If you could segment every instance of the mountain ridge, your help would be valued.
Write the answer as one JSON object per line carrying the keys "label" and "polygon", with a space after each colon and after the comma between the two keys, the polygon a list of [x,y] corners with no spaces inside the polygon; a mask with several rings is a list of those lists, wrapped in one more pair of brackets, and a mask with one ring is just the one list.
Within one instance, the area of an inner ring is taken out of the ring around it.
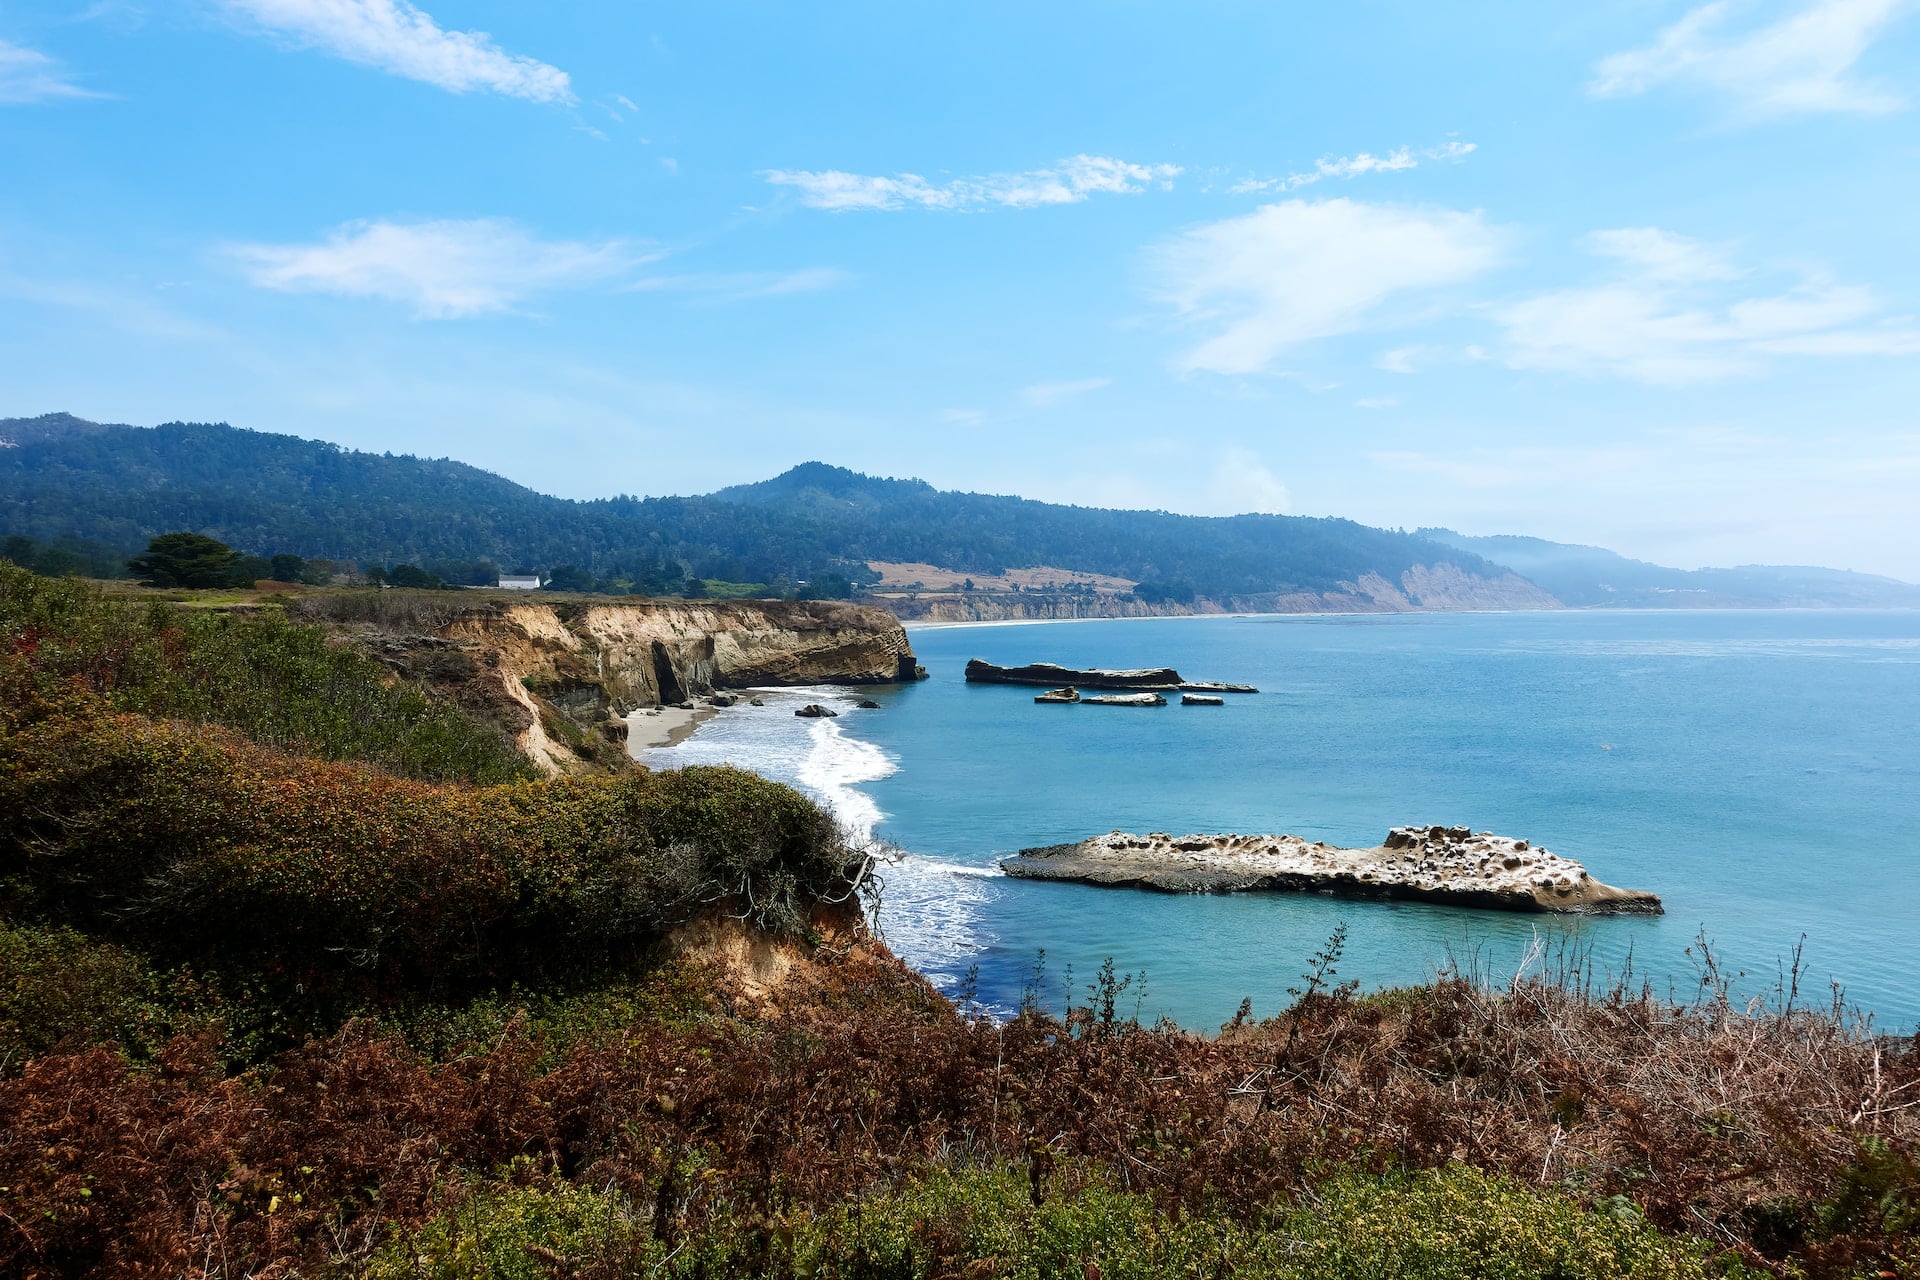
{"label": "mountain ridge", "polygon": [[1538,584],[1572,607],[1684,608],[1689,607],[1920,607],[1920,586],[1885,576],[1813,566],[1747,564],[1723,568],[1677,569],[1637,560],[1603,548],[1518,535],[1467,536],[1445,528],[1422,528],[1415,532],[1434,541],[1497,559]]}
{"label": "mountain ridge", "polygon": [[[751,584],[777,594],[814,582],[841,584],[847,593],[879,584],[872,563],[924,563],[992,579],[1010,569],[1061,566],[1135,584],[1129,592],[1067,585],[1051,593],[1015,588],[993,608],[982,593],[900,590],[881,597],[905,617],[1098,616],[1101,611],[1148,612],[1541,608],[1651,602],[1876,604],[1890,597],[1920,605],[1920,587],[1838,571],[1800,570],[1791,592],[1766,576],[1771,569],[1672,571],[1603,551],[1515,536],[1476,538],[1445,530],[1393,531],[1341,518],[1267,515],[1194,516],[1046,503],[1012,496],[945,491],[923,480],[875,476],[823,462],[805,462],[771,478],[689,497],[560,499],[460,461],[358,451],[332,443],[220,424],[174,422],[151,427],[95,423],[64,413],[0,422],[0,534],[133,553],[155,534],[184,528],[207,533],[253,555],[285,552],[358,564],[418,563],[456,582],[481,582],[498,572],[564,570],[591,589],[677,594],[696,579]],[[1634,585],[1629,593],[1600,580],[1608,573]]]}

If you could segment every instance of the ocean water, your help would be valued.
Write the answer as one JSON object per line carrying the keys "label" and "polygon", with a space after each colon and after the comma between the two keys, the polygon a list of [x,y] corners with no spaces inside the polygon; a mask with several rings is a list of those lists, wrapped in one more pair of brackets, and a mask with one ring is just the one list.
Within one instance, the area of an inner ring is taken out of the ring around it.
{"label": "ocean water", "polygon": [[[856,834],[896,846],[876,924],[900,954],[950,991],[973,969],[981,1002],[1012,1008],[1030,987],[1048,1005],[1079,998],[1104,959],[1145,980],[1126,995],[1126,1010],[1208,1031],[1232,1016],[1244,996],[1262,1017],[1286,1005],[1313,953],[1342,922],[1348,935],[1338,974],[1370,988],[1423,981],[1451,962],[1510,977],[1537,939],[1602,971],[1626,969],[1683,999],[1698,991],[1701,937],[1747,995],[1772,990],[1804,937],[1802,998],[1825,1004],[1834,980],[1884,1028],[1913,1029],[1920,1015],[1920,614],[1841,612],[1569,612],[1557,613],[1169,619],[915,629],[912,640],[932,679],[890,691],[774,691],[764,707],[727,710],[682,745],[644,754],[653,766],[729,761],[799,785],[827,803]],[[1522,837],[1582,862],[1603,882],[1660,893],[1664,917],[1553,917],[1288,895],[1183,896],[1014,880],[996,873],[997,858],[1106,831],[1289,832],[1342,845],[1373,845],[1394,825],[1440,823]],[[1218,707],[1117,708],[1034,705],[1030,689],[965,685],[961,670],[970,659],[1113,667],[1175,665],[1188,678],[1256,683],[1263,691]],[[791,709],[814,699],[842,709],[837,720],[798,720]],[[880,711],[853,708],[870,693]]]}

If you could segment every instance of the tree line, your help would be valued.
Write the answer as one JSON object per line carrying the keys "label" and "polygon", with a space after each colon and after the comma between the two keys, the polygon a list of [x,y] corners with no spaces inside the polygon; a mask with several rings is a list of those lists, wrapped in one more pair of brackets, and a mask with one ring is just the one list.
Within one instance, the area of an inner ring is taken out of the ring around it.
{"label": "tree line", "polygon": [[334,445],[213,424],[173,423],[154,428],[108,427],[47,433],[0,453],[0,530],[59,546],[97,545],[130,556],[158,533],[191,529],[257,557],[283,553],[356,566],[411,566],[458,586],[537,566],[574,589],[671,594],[698,593],[695,583],[761,584],[769,594],[801,594],[844,579],[850,591],[875,582],[874,561],[924,562],[984,577],[1012,568],[1062,566],[1139,581],[1142,598],[1169,600],[1331,590],[1373,571],[1393,580],[1411,566],[1448,561],[1475,574],[1500,572],[1480,556],[1415,535],[1334,519],[1263,515],[1209,517],[1064,506],[999,496],[938,491],[922,481],[882,479],[812,462],[771,480],[698,497],[571,500],[549,497],[457,461],[355,452]]}

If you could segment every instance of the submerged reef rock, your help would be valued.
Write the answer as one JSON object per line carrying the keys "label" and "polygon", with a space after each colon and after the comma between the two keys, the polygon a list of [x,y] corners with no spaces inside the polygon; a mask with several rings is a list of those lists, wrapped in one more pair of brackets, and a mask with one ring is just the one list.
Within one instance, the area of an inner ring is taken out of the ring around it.
{"label": "submerged reef rock", "polygon": [[1396,827],[1381,845],[1364,849],[1339,848],[1289,835],[1134,835],[1118,832],[1077,843],[1028,849],[1000,864],[1009,876],[1186,893],[1219,893],[1257,891],[1304,892],[1365,899],[1411,899],[1461,906],[1532,912],[1660,914],[1663,908],[1656,894],[1608,886],[1591,877],[1582,865],[1522,841],[1460,827]]}

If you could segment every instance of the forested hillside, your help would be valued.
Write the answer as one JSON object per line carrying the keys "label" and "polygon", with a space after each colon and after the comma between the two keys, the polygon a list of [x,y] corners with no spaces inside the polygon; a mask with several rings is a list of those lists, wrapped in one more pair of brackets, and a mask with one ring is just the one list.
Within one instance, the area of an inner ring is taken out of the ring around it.
{"label": "forested hillside", "polygon": [[1371,572],[1393,582],[1413,566],[1449,562],[1470,574],[1498,577],[1503,571],[1473,553],[1344,520],[1258,515],[1210,518],[1061,506],[1013,498],[936,491],[924,482],[876,479],[812,462],[773,480],[700,497],[573,501],[550,497],[459,462],[354,452],[331,444],[213,424],[172,423],[153,428],[99,425],[51,414],[41,419],[0,421],[0,491],[0,532],[59,546],[110,547],[131,555],[155,534],[182,529],[209,534],[250,555],[288,553],[361,564],[419,563],[453,582],[482,582],[493,570],[547,572],[565,569],[655,592],[676,590],[687,576],[747,583],[788,584],[829,576],[858,584],[869,560],[929,562],[973,573],[1051,564],[1138,581],[1142,597],[1168,600],[1334,590]]}

